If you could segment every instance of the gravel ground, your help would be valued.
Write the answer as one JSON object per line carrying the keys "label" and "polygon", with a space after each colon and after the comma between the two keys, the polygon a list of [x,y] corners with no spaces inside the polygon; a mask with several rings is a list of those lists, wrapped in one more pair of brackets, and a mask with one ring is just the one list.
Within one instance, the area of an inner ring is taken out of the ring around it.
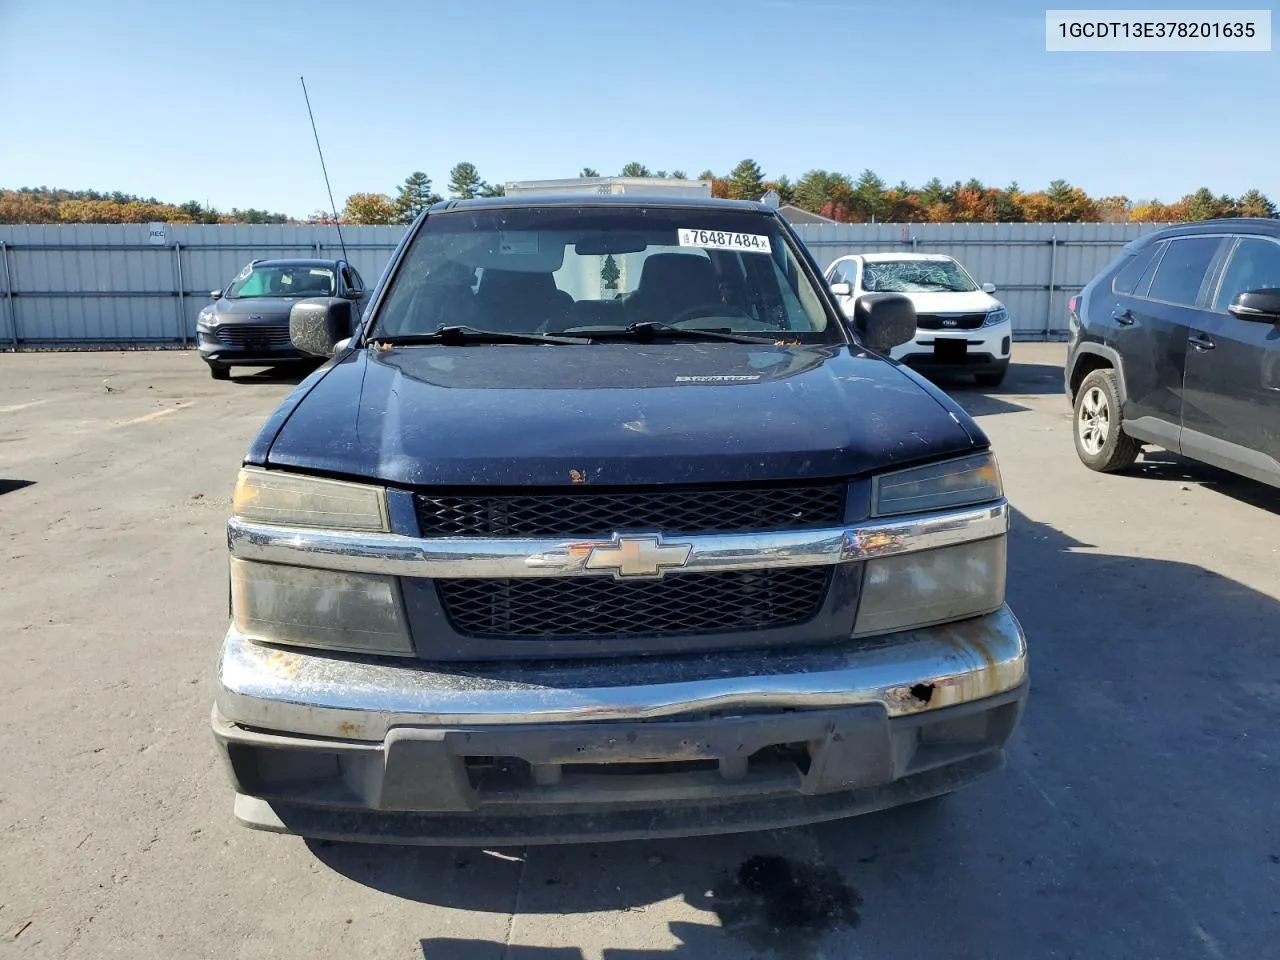
{"label": "gravel ground", "polygon": [[215,384],[192,353],[0,354],[0,756],[0,957],[401,958],[405,960],[705,958],[1084,958],[1276,956],[1280,937],[1280,492],[1154,451],[1128,476],[1093,475],[1076,461],[1061,384],[1062,345],[1018,344],[1011,378],[996,392],[953,387],[994,439],[1015,513],[1008,596],[1033,645],[1033,695],[1004,772],[932,806],[798,830],[684,841],[486,851],[332,846],[243,830],[231,820],[231,794],[208,729],[213,665],[226,614],[224,521],[240,453],[294,380],[257,374]]}

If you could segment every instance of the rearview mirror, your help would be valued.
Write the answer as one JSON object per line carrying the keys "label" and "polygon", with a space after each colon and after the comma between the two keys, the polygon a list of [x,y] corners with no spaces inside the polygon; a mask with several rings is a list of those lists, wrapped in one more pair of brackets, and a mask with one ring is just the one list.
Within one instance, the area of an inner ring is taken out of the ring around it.
{"label": "rearview mirror", "polygon": [[832,294],[836,296],[843,296],[847,297],[852,295],[852,287],[850,283],[846,282],[832,282],[829,287]]}
{"label": "rearview mirror", "polygon": [[911,341],[915,337],[917,320],[915,307],[909,298],[901,294],[887,293],[873,293],[864,295],[855,302],[854,327],[863,345],[878,353],[886,353],[894,347]]}
{"label": "rearview mirror", "polygon": [[221,298],[223,293],[222,289],[217,289],[210,292],[209,296],[211,300],[215,301]]}
{"label": "rearview mirror", "polygon": [[1237,296],[1228,309],[1230,314],[1242,320],[1267,323],[1280,323],[1280,288],[1270,288],[1243,292]]}
{"label": "rearview mirror", "polygon": [[618,255],[643,252],[649,245],[649,240],[645,235],[637,233],[626,233],[614,231],[603,231],[597,234],[586,236],[576,242],[573,248],[576,254],[586,256]]}
{"label": "rearview mirror", "polygon": [[997,288],[995,284],[989,282],[985,282],[980,286],[982,291],[987,294],[992,294],[996,292]]}
{"label": "rearview mirror", "polygon": [[337,352],[342,341],[352,336],[352,302],[344,298],[328,297],[303,300],[291,307],[289,319],[289,334],[293,345],[302,352],[319,357],[331,357]]}

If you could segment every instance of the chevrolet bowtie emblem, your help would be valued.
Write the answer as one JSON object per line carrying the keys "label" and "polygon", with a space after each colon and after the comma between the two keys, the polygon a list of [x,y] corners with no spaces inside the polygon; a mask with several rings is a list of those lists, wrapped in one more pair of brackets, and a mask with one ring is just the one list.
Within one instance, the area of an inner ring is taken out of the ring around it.
{"label": "chevrolet bowtie emblem", "polygon": [[666,544],[659,535],[616,535],[611,544],[594,546],[584,563],[587,570],[612,571],[615,578],[645,577],[654,578],[663,576],[664,568],[684,566],[692,550],[692,544]]}

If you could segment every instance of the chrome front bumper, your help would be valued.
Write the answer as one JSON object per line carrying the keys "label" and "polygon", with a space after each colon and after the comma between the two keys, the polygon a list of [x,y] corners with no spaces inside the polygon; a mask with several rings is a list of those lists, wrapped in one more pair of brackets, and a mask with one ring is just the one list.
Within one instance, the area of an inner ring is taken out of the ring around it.
{"label": "chrome front bumper", "polygon": [[862,704],[880,705],[888,717],[899,717],[980,700],[1019,687],[1027,677],[1025,636],[1007,605],[987,616],[897,635],[880,647],[860,643],[795,652],[753,651],[647,660],[497,664],[477,669],[447,669],[418,662],[391,662],[263,646],[229,632],[222,649],[216,707],[233,724],[298,735],[378,742],[398,726],[488,725],[661,719],[706,712],[821,708]]}
{"label": "chrome front bumper", "polygon": [[213,726],[236,788],[236,816],[249,827],[336,839],[404,843],[528,843],[721,833],[797,824],[866,812],[943,793],[1000,767],[1004,742],[1016,726],[1027,692],[1026,643],[1020,626],[1007,607],[983,617],[895,636],[877,647],[855,642],[842,647],[627,661],[500,664],[467,670],[304,653],[261,646],[232,633],[224,644]]}

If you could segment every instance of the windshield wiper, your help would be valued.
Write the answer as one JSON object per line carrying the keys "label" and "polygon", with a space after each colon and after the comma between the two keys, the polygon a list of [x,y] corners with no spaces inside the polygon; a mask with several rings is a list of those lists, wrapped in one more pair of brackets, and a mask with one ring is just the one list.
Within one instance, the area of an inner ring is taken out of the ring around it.
{"label": "windshield wiper", "polygon": [[402,345],[436,344],[449,345],[478,344],[532,344],[577,345],[584,342],[578,338],[529,333],[489,331],[461,325],[441,325],[434,332],[390,335],[375,335],[370,338],[371,343],[391,346]]}
{"label": "windshield wiper", "polygon": [[565,336],[588,338],[594,340],[621,339],[632,339],[642,342],[649,342],[659,338],[720,341],[747,344],[774,344],[778,338],[771,337],[767,338],[734,333],[726,330],[675,327],[663,323],[643,322],[632,324],[625,328],[588,328],[579,333],[568,332]]}

